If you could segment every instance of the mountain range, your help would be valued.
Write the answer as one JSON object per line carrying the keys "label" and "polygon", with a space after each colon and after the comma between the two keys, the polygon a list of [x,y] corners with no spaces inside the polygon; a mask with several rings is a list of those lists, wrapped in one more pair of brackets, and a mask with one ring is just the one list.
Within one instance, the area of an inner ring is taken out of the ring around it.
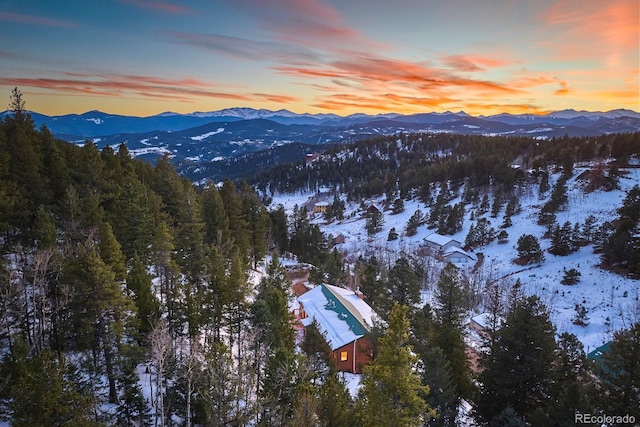
{"label": "mountain range", "polygon": [[[193,178],[222,177],[221,169],[238,174],[235,158],[259,152],[266,165],[303,157],[305,152],[321,151],[323,145],[346,143],[375,136],[409,132],[493,135],[517,135],[546,139],[565,136],[595,136],[604,134],[636,132],[640,131],[640,113],[630,110],[620,109],[603,112],[578,111],[570,109],[540,115],[528,114],[514,115],[506,113],[488,116],[472,116],[464,112],[424,113],[405,115],[392,113],[373,115],[359,113],[346,116],[331,114],[299,114],[283,109],[277,111],[248,108],[231,108],[215,111],[184,114],[168,112],[146,117],[124,116],[95,111],[78,114],[51,116],[30,112],[36,126],[45,125],[56,137],[77,144],[90,140],[101,148],[107,145],[116,146],[125,143],[132,156],[153,159],[160,155],[169,154],[177,169]],[[6,111],[0,114],[4,116],[12,112]],[[274,159],[267,159],[273,153]]]}

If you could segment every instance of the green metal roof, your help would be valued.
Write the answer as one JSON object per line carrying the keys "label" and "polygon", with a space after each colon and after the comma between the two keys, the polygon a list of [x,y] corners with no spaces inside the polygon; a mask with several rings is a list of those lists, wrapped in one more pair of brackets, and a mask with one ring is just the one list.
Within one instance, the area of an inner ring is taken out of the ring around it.
{"label": "green metal roof", "polygon": [[329,303],[324,307],[337,313],[341,320],[346,322],[353,333],[357,335],[365,335],[369,332],[366,326],[358,320],[354,312],[355,311],[353,307],[339,295],[333,292],[326,286],[322,285],[322,292]]}
{"label": "green metal roof", "polygon": [[587,358],[593,360],[597,362],[602,357],[604,353],[606,353],[610,350],[611,342],[611,340],[603,345],[595,349],[589,353],[587,354]]}

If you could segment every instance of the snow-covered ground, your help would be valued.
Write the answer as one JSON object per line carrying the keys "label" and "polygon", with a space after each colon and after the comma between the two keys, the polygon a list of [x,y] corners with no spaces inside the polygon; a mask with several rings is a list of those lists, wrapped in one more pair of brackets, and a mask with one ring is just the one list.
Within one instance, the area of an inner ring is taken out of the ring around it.
{"label": "snow-covered ground", "polygon": [[[583,342],[586,353],[612,339],[614,332],[629,326],[640,314],[640,282],[617,275],[599,268],[600,256],[594,253],[591,244],[567,256],[556,256],[546,252],[551,240],[543,238],[545,228],[537,224],[537,213],[546,200],[539,200],[537,185],[533,185],[519,196],[522,212],[512,217],[513,225],[506,229],[510,237],[506,244],[493,243],[475,250],[475,254],[482,252],[485,261],[475,275],[485,279],[502,279],[511,283],[520,278],[525,294],[537,294],[550,310],[552,320],[560,333],[566,331],[574,334]],[[359,211],[360,203],[347,205],[345,211],[345,219],[327,224],[319,213],[311,221],[317,223],[326,234],[336,236],[342,232],[347,241],[337,246],[351,263],[360,255],[381,254],[392,262],[400,253],[414,253],[425,237],[435,231],[423,225],[418,228],[418,233],[411,237],[404,236],[404,230],[409,219],[418,208],[427,216],[431,210],[418,200],[405,201],[405,211],[394,216],[389,209],[384,211],[384,228],[373,237],[369,237],[365,229],[365,220]],[[567,183],[569,205],[566,210],[557,213],[557,222],[561,225],[567,222],[583,224],[588,215],[594,215],[598,220],[597,226],[617,217],[616,209],[621,206],[627,190],[640,183],[640,168],[621,169],[625,174],[620,180],[620,190],[610,192],[600,191],[585,194],[576,178],[584,169],[576,168],[572,177]],[[546,259],[540,266],[521,266],[512,262],[517,256],[516,241],[522,234],[532,234],[538,238]],[[313,194],[302,193],[274,195],[271,208],[282,204],[289,215],[295,205],[302,206],[306,204],[310,212],[315,201],[331,201],[333,197],[321,192]],[[576,304],[583,304],[588,310],[589,324],[584,327],[572,324]],[[563,269],[575,268],[581,272],[581,282],[572,286],[562,285]],[[451,236],[463,243],[474,221],[470,220],[471,206],[467,205],[463,230]],[[498,232],[503,220],[504,206],[497,218],[486,217]],[[387,236],[393,226],[400,236],[398,240],[387,242]],[[458,265],[471,276],[472,263]],[[550,180],[552,186],[558,178],[559,174],[552,174]],[[366,201],[383,205],[384,199]],[[450,203],[458,203],[459,198]]]}

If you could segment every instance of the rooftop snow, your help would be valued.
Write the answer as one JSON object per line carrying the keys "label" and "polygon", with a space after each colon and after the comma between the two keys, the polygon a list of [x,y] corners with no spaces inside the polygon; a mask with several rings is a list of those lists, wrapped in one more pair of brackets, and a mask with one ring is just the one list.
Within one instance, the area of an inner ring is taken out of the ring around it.
{"label": "rooftop snow", "polygon": [[322,284],[300,296],[298,300],[309,317],[301,320],[305,327],[312,323],[313,319],[317,320],[320,329],[333,351],[367,334],[372,324],[372,312],[370,307],[352,291],[334,286]]}

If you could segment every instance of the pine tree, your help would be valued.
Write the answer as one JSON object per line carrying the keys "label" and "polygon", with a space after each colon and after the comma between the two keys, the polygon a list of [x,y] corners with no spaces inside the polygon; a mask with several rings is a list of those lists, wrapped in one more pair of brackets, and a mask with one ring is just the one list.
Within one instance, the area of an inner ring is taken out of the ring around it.
{"label": "pine tree", "polygon": [[202,195],[203,216],[205,224],[204,231],[205,235],[204,240],[205,244],[221,246],[228,241],[230,237],[229,230],[229,220],[226,214],[222,198],[216,186],[210,183],[205,189]]}
{"label": "pine tree", "polygon": [[398,239],[398,234],[395,228],[396,227],[392,227],[389,232],[387,239],[387,241],[393,241]]}
{"label": "pine tree", "polygon": [[405,233],[408,237],[413,236],[417,233],[417,228],[421,225],[424,220],[424,217],[421,210],[417,209],[414,213],[410,218],[407,223]]}
{"label": "pine tree", "polygon": [[365,367],[361,381],[362,385],[357,403],[357,410],[358,416],[364,425],[407,426],[420,426],[436,413],[427,405],[423,398],[429,391],[429,387],[421,385],[421,380],[415,369],[418,359],[408,344],[409,334],[409,322],[406,316],[407,307],[396,304],[391,311],[387,330],[379,340],[378,353],[374,361]]}
{"label": "pine tree", "polygon": [[99,232],[98,236],[99,242],[99,248],[100,256],[104,263],[113,271],[115,279],[120,282],[124,282],[127,274],[127,269],[125,257],[121,250],[121,246],[114,236],[112,226],[107,222],[102,222],[99,227]]}
{"label": "pine tree", "polygon": [[143,426],[151,424],[151,417],[148,403],[144,397],[142,388],[139,383],[139,377],[135,369],[135,364],[130,361],[123,363],[122,370],[119,379],[119,384],[121,392],[119,403],[116,414],[116,418],[118,425],[125,426]]}
{"label": "pine tree", "polygon": [[601,387],[598,394],[599,398],[597,402],[604,414],[628,414],[635,417],[636,421],[640,419],[640,395],[638,391],[640,387],[640,323],[635,322],[630,328],[615,333],[609,352],[605,352],[600,361],[601,365],[597,371]]}
{"label": "pine tree", "polygon": [[421,356],[422,366],[421,373],[423,385],[428,385],[430,390],[429,394],[425,398],[426,403],[437,413],[437,417],[428,422],[428,426],[457,426],[456,422],[458,410],[459,398],[452,371],[450,364],[441,348],[437,347],[430,347],[425,354]]}
{"label": "pine tree", "polygon": [[591,365],[584,351],[582,344],[575,335],[564,332],[558,337],[556,358],[551,371],[552,381],[550,391],[550,398],[543,402],[541,409],[546,415],[548,419],[545,425],[560,426],[574,424],[576,413],[595,413],[596,408],[593,401],[595,389]]}
{"label": "pine tree", "polygon": [[553,227],[549,252],[555,255],[564,256],[568,255],[576,249],[572,242],[572,228],[570,222],[565,222],[565,224],[561,227],[557,224]]}
{"label": "pine tree", "polygon": [[133,294],[133,300],[137,309],[136,311],[137,317],[137,326],[139,334],[138,340],[143,341],[145,337],[153,328],[160,315],[160,306],[156,296],[154,295],[152,287],[152,280],[140,258],[136,256],[133,261],[133,264],[126,281],[127,287]]}
{"label": "pine tree", "polygon": [[39,354],[29,355],[25,345],[16,345],[11,353],[4,354],[0,366],[0,375],[3,379],[0,385],[0,418],[9,419],[12,426],[24,427],[58,425],[81,426],[99,426],[103,424],[94,419],[92,397],[78,389],[71,378],[71,370],[64,356],[45,351]]}
{"label": "pine tree", "polygon": [[420,291],[420,284],[419,277],[414,268],[411,266],[406,258],[400,257],[395,263],[388,273],[388,282],[387,287],[389,291],[390,300],[404,306],[408,306],[410,309],[418,304],[421,298]]}
{"label": "pine tree", "polygon": [[376,209],[372,209],[371,211],[367,213],[366,220],[365,228],[369,237],[381,231],[384,224],[384,218],[382,213]]}
{"label": "pine tree", "polygon": [[348,427],[353,425],[353,402],[344,382],[339,377],[335,372],[328,375],[324,383],[319,390],[319,399],[317,413],[322,426],[333,427]]}
{"label": "pine tree", "polygon": [[257,332],[256,339],[257,356],[264,355],[264,360],[259,368],[263,375],[259,377],[260,387],[258,392],[261,405],[260,423],[264,425],[283,425],[291,416],[292,406],[297,378],[297,369],[298,363],[295,348],[294,332],[291,326],[291,317],[288,307],[288,282],[284,269],[277,258],[273,258],[269,265],[266,277],[260,281],[258,294],[251,309],[252,313],[252,323]]}
{"label": "pine tree", "polygon": [[245,361],[234,361],[230,351],[222,342],[215,342],[205,354],[204,368],[195,386],[195,399],[194,403],[195,421],[198,425],[206,425],[216,427],[224,427],[232,425],[248,425],[255,409],[255,404],[249,395],[253,392],[253,383],[255,379],[253,375],[245,372],[246,368]]}
{"label": "pine tree", "polygon": [[405,208],[404,204],[404,200],[402,198],[398,198],[394,200],[392,209],[392,213],[394,214],[398,214],[404,212]]}
{"label": "pine tree", "polygon": [[532,415],[547,399],[550,392],[552,377],[551,372],[555,356],[556,345],[554,340],[555,328],[550,321],[548,312],[537,296],[517,299],[508,313],[502,326],[496,333],[488,354],[484,355],[481,359],[483,370],[479,377],[480,385],[480,392],[476,400],[476,410],[484,421],[490,422],[510,405],[518,416],[526,418]]}
{"label": "pine tree", "polygon": [[454,381],[457,390],[463,396],[468,396],[473,388],[470,379],[470,372],[468,359],[466,353],[466,345],[464,341],[464,319],[468,305],[468,299],[463,289],[459,275],[459,269],[453,264],[449,263],[442,271],[436,286],[435,296],[436,302],[435,307],[436,321],[433,326],[433,335],[431,339],[431,344],[441,348],[451,367]]}
{"label": "pine tree", "polygon": [[538,239],[534,235],[522,234],[518,239],[517,245],[518,255],[524,264],[539,263],[544,260],[544,255],[540,247]]}
{"label": "pine tree", "polygon": [[312,379],[314,385],[318,380],[322,382],[334,368],[331,356],[331,349],[326,340],[325,336],[320,332],[318,323],[315,318],[311,324],[305,327],[304,338],[299,348],[304,352],[311,371]]}

